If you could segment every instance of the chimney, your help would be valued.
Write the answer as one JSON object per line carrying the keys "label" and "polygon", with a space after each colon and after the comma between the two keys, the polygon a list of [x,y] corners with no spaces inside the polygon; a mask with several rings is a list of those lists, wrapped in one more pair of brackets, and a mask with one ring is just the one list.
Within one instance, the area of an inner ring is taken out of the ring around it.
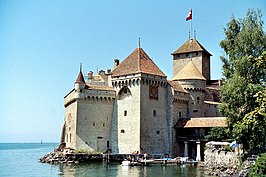
{"label": "chimney", "polygon": [[98,74],[101,75],[105,75],[105,71],[104,70],[100,70]]}
{"label": "chimney", "polygon": [[119,64],[119,59],[114,59],[114,69],[116,69]]}
{"label": "chimney", "polygon": [[88,73],[88,80],[92,80],[93,73],[94,72],[90,71]]}

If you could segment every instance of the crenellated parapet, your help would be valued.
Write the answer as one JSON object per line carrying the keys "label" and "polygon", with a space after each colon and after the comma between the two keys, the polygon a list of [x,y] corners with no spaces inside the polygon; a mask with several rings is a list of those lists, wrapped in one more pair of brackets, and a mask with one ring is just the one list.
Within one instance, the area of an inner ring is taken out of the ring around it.
{"label": "crenellated parapet", "polygon": [[115,88],[121,88],[125,86],[130,86],[128,87],[143,85],[150,85],[166,87],[167,86],[167,82],[165,78],[161,76],[159,76],[149,77],[149,74],[138,74],[140,75],[127,76],[123,76],[117,77],[112,79],[112,86]]}
{"label": "crenellated parapet", "polygon": [[73,89],[70,93],[65,96],[64,101],[64,106],[66,107],[78,100],[96,101],[106,102],[115,100],[116,97],[115,92],[112,87],[104,86],[94,86],[86,85],[86,87],[85,88],[81,90]]}
{"label": "crenellated parapet", "polygon": [[206,87],[206,81],[202,80],[179,80],[179,84],[186,90],[197,90],[201,91],[205,89]]}

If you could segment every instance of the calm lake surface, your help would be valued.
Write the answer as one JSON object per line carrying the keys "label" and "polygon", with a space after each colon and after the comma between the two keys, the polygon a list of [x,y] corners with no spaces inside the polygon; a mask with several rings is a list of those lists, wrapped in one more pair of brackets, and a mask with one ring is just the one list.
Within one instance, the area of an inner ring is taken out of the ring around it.
{"label": "calm lake surface", "polygon": [[73,177],[118,177],[126,176],[135,177],[181,177],[185,176],[194,177],[207,177],[206,172],[201,168],[185,166],[173,165],[162,166],[160,165],[140,166],[136,166],[132,167],[122,166],[118,163],[112,163],[108,165],[105,163],[74,164],[70,165],[53,165],[41,163],[39,162],[39,158],[48,153],[58,146],[58,144],[50,143],[39,144],[35,143],[0,143],[0,176],[7,177],[52,177],[60,176]]}

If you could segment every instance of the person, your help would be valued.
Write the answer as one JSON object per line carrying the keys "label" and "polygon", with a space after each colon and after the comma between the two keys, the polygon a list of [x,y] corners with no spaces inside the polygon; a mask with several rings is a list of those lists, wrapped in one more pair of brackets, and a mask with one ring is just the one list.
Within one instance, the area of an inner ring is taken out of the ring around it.
{"label": "person", "polygon": [[147,159],[148,154],[146,153],[144,153],[144,160],[148,160]]}
{"label": "person", "polygon": [[146,166],[147,155],[148,157],[147,153],[144,153],[144,162]]}

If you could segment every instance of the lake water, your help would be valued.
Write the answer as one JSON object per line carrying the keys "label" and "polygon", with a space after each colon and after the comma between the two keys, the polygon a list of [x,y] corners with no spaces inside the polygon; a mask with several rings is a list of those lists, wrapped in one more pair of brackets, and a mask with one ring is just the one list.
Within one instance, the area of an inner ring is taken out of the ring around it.
{"label": "lake water", "polygon": [[41,144],[27,143],[0,143],[0,176],[7,177],[57,177],[55,176],[64,177],[62,176],[69,177],[119,177],[125,176],[136,177],[181,177],[185,176],[194,177],[203,177],[207,176],[204,172],[202,168],[193,167],[187,166],[173,165],[160,166],[162,165],[138,166],[129,167],[125,166],[122,166],[118,163],[113,163],[109,164],[103,163],[89,163],[83,164],[61,165],[53,165],[41,163],[39,162],[39,158],[48,153],[58,146],[58,144],[48,143]]}

